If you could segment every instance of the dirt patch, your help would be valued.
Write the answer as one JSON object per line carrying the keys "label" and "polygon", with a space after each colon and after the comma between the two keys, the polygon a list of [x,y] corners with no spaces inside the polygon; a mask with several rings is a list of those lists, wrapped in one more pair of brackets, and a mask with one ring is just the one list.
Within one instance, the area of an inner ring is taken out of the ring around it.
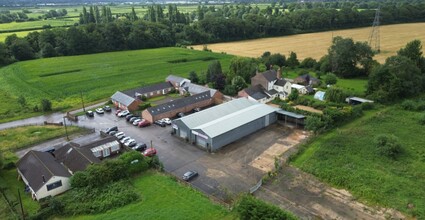
{"label": "dirt patch", "polygon": [[322,114],[324,113],[320,110],[315,109],[311,107],[302,105],[297,105],[295,106],[294,107],[294,108],[310,112],[315,113]]}

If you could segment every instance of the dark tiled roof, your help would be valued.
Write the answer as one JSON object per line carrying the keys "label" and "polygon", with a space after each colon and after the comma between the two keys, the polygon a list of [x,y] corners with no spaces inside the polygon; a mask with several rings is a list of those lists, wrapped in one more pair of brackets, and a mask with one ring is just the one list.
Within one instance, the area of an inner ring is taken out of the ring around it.
{"label": "dark tiled roof", "polygon": [[[20,159],[17,163],[17,167],[23,176],[28,182],[29,186],[35,191],[38,191],[52,176],[70,177],[71,175],[65,167],[55,160],[55,159],[51,154],[47,152],[43,152],[35,151],[31,150]],[[44,175],[44,180],[42,179]]]}
{"label": "dark tiled roof", "polygon": [[277,72],[274,70],[269,70],[267,71],[266,71],[262,73],[261,74],[270,82],[276,80],[277,80]]}
{"label": "dark tiled roof", "polygon": [[119,91],[115,92],[111,98],[114,101],[116,101],[126,106],[128,106],[136,100],[133,97]]}
{"label": "dark tiled roof", "polygon": [[169,82],[164,82],[156,84],[155,84],[139,88],[123,91],[124,94],[126,94],[131,97],[135,97],[139,95],[163,90],[163,89],[174,88],[172,84]]}
{"label": "dark tiled roof", "polygon": [[79,148],[72,144],[67,144],[53,152],[57,160],[61,162],[65,166],[74,173],[78,171],[82,171],[85,170],[88,165],[96,163],[100,163],[100,160],[94,156],[92,152],[87,148]]}
{"label": "dark tiled roof", "polygon": [[273,95],[278,93],[279,92],[274,89],[270,89],[272,90],[268,90],[266,93],[270,95]]}
{"label": "dark tiled roof", "polygon": [[254,85],[256,86],[252,86],[245,89],[245,92],[251,97],[257,100],[265,98],[266,98],[270,97],[264,92],[266,90],[260,85]]}
{"label": "dark tiled roof", "polygon": [[280,80],[276,80],[278,81],[274,84],[280,86],[284,86],[287,82],[287,81],[283,79],[278,79]]}
{"label": "dark tiled roof", "polygon": [[303,74],[305,75],[298,76],[296,79],[295,77],[295,81],[302,81],[306,83],[310,83],[311,82],[306,82],[309,78],[309,81],[313,82],[311,83],[313,84],[315,84],[321,81],[317,79],[318,78],[312,77],[312,76],[308,74]]}
{"label": "dark tiled roof", "polygon": [[152,115],[156,115],[171,111],[177,109],[197,103],[203,101],[211,99],[211,95],[210,91],[206,91],[201,93],[183,98],[175,100],[165,103],[152,107],[148,108],[147,111]]}

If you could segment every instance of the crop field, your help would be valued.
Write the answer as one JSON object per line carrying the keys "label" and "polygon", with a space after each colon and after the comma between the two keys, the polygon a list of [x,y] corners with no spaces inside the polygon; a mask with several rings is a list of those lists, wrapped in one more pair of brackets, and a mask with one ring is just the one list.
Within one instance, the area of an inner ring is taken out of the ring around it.
{"label": "crop field", "polygon": [[212,203],[205,195],[188,187],[178,183],[170,177],[159,173],[149,172],[136,178],[133,185],[140,194],[142,199],[135,203],[113,210],[111,210],[104,214],[70,217],[66,219],[94,220],[132,219],[174,219],[178,220],[182,219],[207,219],[209,220],[236,219],[236,216],[220,205]]}
{"label": "crop field", "polygon": [[50,58],[15,63],[0,69],[0,122],[13,119],[20,116],[20,109],[17,100],[19,96],[25,97],[31,110],[34,105],[39,105],[41,99],[46,98],[51,100],[55,110],[69,109],[81,106],[81,92],[85,103],[92,102],[108,98],[117,90],[124,90],[164,81],[167,75],[172,74],[187,77],[190,71],[195,71],[199,74],[206,71],[212,60],[219,60],[225,72],[233,56],[222,54],[178,48],[161,48],[159,49],[152,49],[116,52],[87,55]]}
{"label": "crop field", "polygon": [[8,33],[0,33],[0,42],[5,42],[6,37],[12,34],[16,34],[19,37],[24,37],[28,35],[28,33],[32,32],[34,31],[18,31],[20,32]]}
{"label": "crop field", "polygon": [[60,18],[56,19],[40,20],[36,21],[18,22],[6,23],[0,24],[0,30],[3,31],[7,31],[11,30],[14,32],[19,32],[19,30],[23,30],[32,28],[37,29],[35,28],[40,28],[40,29],[45,25],[49,25],[53,27],[63,26],[70,25],[74,25],[74,23],[78,23],[79,18]]}
{"label": "crop field", "polygon": [[[307,146],[306,150],[299,155],[292,163],[303,170],[316,176],[320,179],[335,186],[349,190],[355,197],[370,204],[394,208],[407,214],[421,219],[425,218],[425,131],[424,126],[419,123],[419,118],[424,117],[424,112],[403,111],[399,105],[384,107],[370,111],[363,117],[339,128],[315,138]],[[400,155],[394,159],[389,158],[381,154],[374,143],[374,138],[380,134],[393,134],[398,138],[402,148]]]}
{"label": "crop field", "polygon": [[[328,52],[327,51],[331,44],[332,36],[341,36],[347,38],[352,38],[356,41],[367,41],[371,31],[370,27],[366,28],[360,28],[313,33],[279,37],[257,39],[234,42],[210,44],[206,46],[214,52],[223,52],[234,55],[250,57],[260,57],[266,51],[273,53],[280,53],[287,56],[291,50],[296,52],[299,59],[303,59],[308,57],[319,59]],[[417,39],[421,40],[425,45],[425,23],[411,23],[409,24],[401,24],[381,26],[380,31],[381,52],[374,57],[377,61],[383,63],[387,57],[394,55],[400,48],[405,46],[407,42]],[[203,45],[197,45],[193,47],[199,50],[203,50]]]}

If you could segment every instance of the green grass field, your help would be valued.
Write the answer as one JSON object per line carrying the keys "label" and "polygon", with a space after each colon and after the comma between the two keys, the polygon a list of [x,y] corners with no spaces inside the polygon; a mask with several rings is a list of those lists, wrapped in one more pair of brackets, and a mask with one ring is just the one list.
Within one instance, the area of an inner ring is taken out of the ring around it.
{"label": "green grass field", "polygon": [[[117,90],[124,90],[154,83],[163,82],[168,75],[172,74],[187,77],[192,70],[198,73],[205,72],[212,60],[219,60],[225,72],[233,56],[202,51],[198,51],[180,48],[161,48],[142,50],[105,53],[77,56],[61,57],[20,62],[8,66],[0,69],[0,116],[0,122],[8,121],[34,113],[21,112],[21,108],[17,103],[17,98],[21,95],[25,97],[31,109],[33,105],[39,104],[41,99],[46,98],[52,100],[54,110],[70,109],[81,106],[80,94],[83,93],[85,103],[108,98]],[[187,62],[174,62],[184,58]]]}
{"label": "green grass field", "polygon": [[[20,191],[24,212],[28,217],[28,214],[34,214],[39,208],[38,202],[32,200],[30,195],[24,193],[24,189],[25,185],[23,181],[18,181],[17,176],[18,175],[16,169],[11,169],[9,170],[0,170],[0,187],[5,189],[4,191],[7,197],[13,204],[17,214],[20,216],[21,214],[19,203],[18,190]],[[3,198],[0,195],[0,211],[7,208],[10,215],[10,209],[8,208],[6,203],[2,203]],[[5,218],[2,218],[3,212],[0,216],[0,220]],[[8,217],[14,217],[9,215]],[[16,219],[15,217],[10,219]]]}
{"label": "green grass field", "polygon": [[367,78],[361,79],[344,79],[338,78],[337,83],[336,85],[343,88],[353,92],[358,95],[361,96],[365,95],[367,83],[368,83],[368,79]]}
{"label": "green grass field", "polygon": [[7,33],[0,33],[0,42],[5,42],[6,37],[10,35],[15,34],[19,37],[24,37],[28,35],[28,33],[33,32],[34,31],[19,31],[21,32]]}
{"label": "green grass field", "polygon": [[[63,126],[53,126],[27,126],[8,129],[0,130],[0,151],[12,151],[24,148],[34,144],[40,143],[45,141],[59,137],[65,136],[65,130]],[[69,135],[74,133],[83,131],[84,129],[79,127],[73,126],[68,126],[67,129]]]}
{"label": "green grass field", "polygon": [[212,202],[203,194],[187,186],[180,184],[168,176],[155,172],[149,172],[138,177],[134,181],[134,186],[141,196],[141,200],[135,203],[102,214],[94,215],[88,215],[65,218],[65,219],[92,220],[137,219],[173,219],[177,220],[190,219],[220,220],[225,219],[237,219],[235,214],[230,212],[220,205]]}
{"label": "green grass field", "polygon": [[[422,113],[405,111],[396,106],[390,106],[368,112],[365,116],[342,127],[317,137],[308,145],[306,150],[293,161],[294,165],[305,171],[313,174],[324,181],[328,182],[335,186],[349,190],[355,197],[370,204],[394,208],[410,215],[415,215],[420,219],[425,217],[425,131],[424,126],[419,124],[418,120]],[[390,159],[378,153],[373,141],[377,134],[392,134],[398,137],[402,145],[402,153],[396,160]]]}
{"label": "green grass field", "polygon": [[[0,30],[2,31],[6,31],[13,30],[13,32],[19,32],[19,30],[23,29],[23,30],[27,29],[32,28],[36,29],[37,28],[41,29],[44,25],[49,25],[53,27],[63,26],[70,25],[74,25],[74,23],[78,23],[79,18],[59,18],[57,19],[39,20],[35,21],[19,22],[6,23],[0,24]],[[10,33],[8,34],[12,34],[14,33]]]}

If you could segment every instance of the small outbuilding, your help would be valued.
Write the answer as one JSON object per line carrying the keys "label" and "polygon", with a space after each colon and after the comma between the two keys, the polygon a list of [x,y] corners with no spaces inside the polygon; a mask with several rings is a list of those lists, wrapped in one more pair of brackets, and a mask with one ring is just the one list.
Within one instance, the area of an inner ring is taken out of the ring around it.
{"label": "small outbuilding", "polygon": [[244,98],[240,98],[222,104],[182,118],[173,121],[173,134],[207,150],[208,151],[216,151],[224,146],[242,138],[272,124],[277,121],[276,111],[277,109],[268,105],[249,100]]}
{"label": "small outbuilding", "polygon": [[141,104],[141,100],[138,99],[130,96],[122,92],[118,91],[111,96],[111,100],[115,107],[119,109],[133,111],[137,110],[140,104]]}
{"label": "small outbuilding", "polygon": [[163,82],[155,84],[146,86],[134,89],[123,91],[123,93],[127,95],[136,99],[141,99],[142,96],[145,96],[146,98],[150,98],[159,96],[164,95],[169,93],[174,89],[173,85],[169,82]]}
{"label": "small outbuilding", "polygon": [[277,111],[276,111],[278,115],[278,120],[284,122],[284,124],[292,123],[293,124],[297,127],[299,126],[302,127],[304,126],[304,121],[306,117],[303,115],[292,112],[287,111],[280,109]]}
{"label": "small outbuilding", "polygon": [[346,97],[346,102],[350,104],[355,105],[365,103],[374,103],[374,101],[362,98],[356,97],[348,97],[347,99]]}
{"label": "small outbuilding", "polygon": [[314,96],[314,99],[322,101],[326,100],[325,99],[325,92],[323,91],[317,91]]}

